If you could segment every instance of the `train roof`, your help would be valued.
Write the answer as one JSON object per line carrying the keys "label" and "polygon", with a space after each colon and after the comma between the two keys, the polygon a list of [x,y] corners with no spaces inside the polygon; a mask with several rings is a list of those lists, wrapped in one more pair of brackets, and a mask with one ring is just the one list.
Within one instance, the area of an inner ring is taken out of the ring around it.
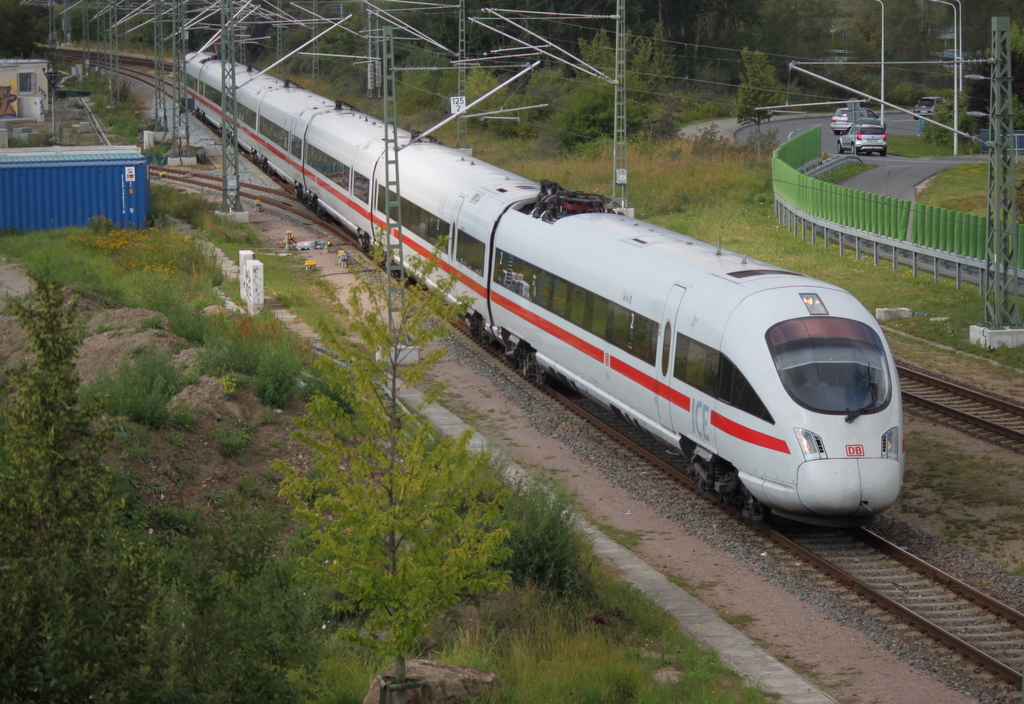
{"label": "train roof", "polygon": [[514,217],[529,219],[533,224],[509,221],[502,224],[517,238],[511,253],[537,266],[556,271],[559,275],[593,290],[611,292],[618,287],[630,294],[637,311],[658,318],[665,294],[675,283],[691,288],[695,295],[708,295],[723,310],[733,310],[746,296],[771,289],[798,287],[839,289],[833,285],[693,238],[637,219],[610,213],[577,214],[564,217],[552,223],[544,223],[525,213],[516,213]]}
{"label": "train roof", "polygon": [[400,149],[399,156],[400,178],[413,177],[421,173],[432,178],[435,173],[441,173],[447,179],[454,179],[470,185],[472,190],[490,192],[504,201],[514,201],[536,198],[541,187],[536,182],[443,145],[429,142],[417,142]]}

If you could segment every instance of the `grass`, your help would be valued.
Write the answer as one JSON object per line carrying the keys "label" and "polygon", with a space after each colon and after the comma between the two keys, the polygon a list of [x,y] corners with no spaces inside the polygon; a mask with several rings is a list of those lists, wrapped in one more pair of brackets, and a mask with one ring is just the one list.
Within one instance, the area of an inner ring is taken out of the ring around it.
{"label": "grass", "polygon": [[986,216],[987,211],[988,167],[987,162],[971,162],[954,166],[938,174],[928,181],[927,186],[918,193],[917,200],[922,204]]}
{"label": "grass", "polygon": [[889,135],[888,140],[888,155],[895,156],[920,158],[925,157],[944,157],[953,155],[952,145],[938,145],[925,141],[923,137],[906,135],[895,136]]}
{"label": "grass", "polygon": [[846,179],[854,176],[858,174],[878,167],[878,164],[871,163],[871,164],[866,163],[862,164],[850,163],[843,167],[822,176],[821,180],[827,182],[837,184]]}
{"label": "grass", "polygon": [[[489,704],[537,704],[564,702],[659,704],[682,701],[753,704],[772,701],[723,664],[717,655],[698,646],[694,640],[683,636],[657,606],[607,572],[596,575],[600,597],[584,602],[566,602],[526,586],[466,605],[441,619],[434,632],[431,659],[493,672],[501,678],[502,688],[479,701]],[[383,663],[342,643],[331,643],[331,655],[325,663],[318,704],[330,704],[360,700],[365,693],[365,683]],[[671,671],[677,679],[660,680],[654,673]]]}
{"label": "grass", "polygon": [[1001,546],[1006,543],[1024,540],[1024,528],[1017,517],[1024,502],[1024,481],[1016,464],[985,455],[968,454],[930,433],[910,432],[907,437],[907,451],[908,461],[903,492],[899,506],[902,511],[938,522],[946,539],[990,555],[1000,561],[1003,557]]}

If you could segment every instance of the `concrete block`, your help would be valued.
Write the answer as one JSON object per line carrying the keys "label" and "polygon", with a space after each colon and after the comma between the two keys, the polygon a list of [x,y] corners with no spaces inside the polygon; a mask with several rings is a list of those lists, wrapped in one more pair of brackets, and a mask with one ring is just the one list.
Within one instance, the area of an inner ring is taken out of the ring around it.
{"label": "concrete block", "polygon": [[1018,347],[1024,345],[1024,329],[1016,328],[991,329],[980,326],[970,326],[970,339],[972,343],[991,349],[1004,346],[1009,347]]}
{"label": "concrete block", "polygon": [[876,308],[875,316],[877,320],[882,321],[910,318],[912,314],[911,308],[899,307],[897,308]]}
{"label": "concrete block", "polygon": [[215,214],[223,218],[229,222],[238,223],[247,223],[250,221],[249,217],[249,213],[243,210],[241,211],[232,211],[226,212],[218,210]]}

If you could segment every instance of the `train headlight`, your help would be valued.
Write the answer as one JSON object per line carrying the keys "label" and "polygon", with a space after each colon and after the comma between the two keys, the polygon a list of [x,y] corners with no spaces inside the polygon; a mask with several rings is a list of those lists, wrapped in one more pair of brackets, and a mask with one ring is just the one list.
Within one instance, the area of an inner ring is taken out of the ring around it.
{"label": "train headlight", "polygon": [[881,458],[899,460],[899,431],[898,427],[893,427],[886,432],[882,437],[881,448]]}
{"label": "train headlight", "polygon": [[827,459],[827,455],[825,451],[823,443],[820,436],[808,430],[800,428],[795,428],[798,441],[805,460],[806,461],[822,459]]}

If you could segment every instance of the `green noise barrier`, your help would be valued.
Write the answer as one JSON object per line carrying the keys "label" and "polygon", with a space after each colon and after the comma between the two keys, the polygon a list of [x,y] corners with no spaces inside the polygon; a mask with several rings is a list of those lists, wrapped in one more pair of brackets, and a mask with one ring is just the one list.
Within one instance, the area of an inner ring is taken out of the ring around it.
{"label": "green noise barrier", "polygon": [[[821,127],[815,127],[778,146],[773,154],[772,169],[774,192],[783,201],[815,218],[889,238],[952,254],[984,260],[986,241],[986,218],[980,216],[903,200],[861,192],[804,175],[798,168],[821,156]],[[1018,225],[1017,254],[1019,265],[1024,267],[1024,225]]]}

